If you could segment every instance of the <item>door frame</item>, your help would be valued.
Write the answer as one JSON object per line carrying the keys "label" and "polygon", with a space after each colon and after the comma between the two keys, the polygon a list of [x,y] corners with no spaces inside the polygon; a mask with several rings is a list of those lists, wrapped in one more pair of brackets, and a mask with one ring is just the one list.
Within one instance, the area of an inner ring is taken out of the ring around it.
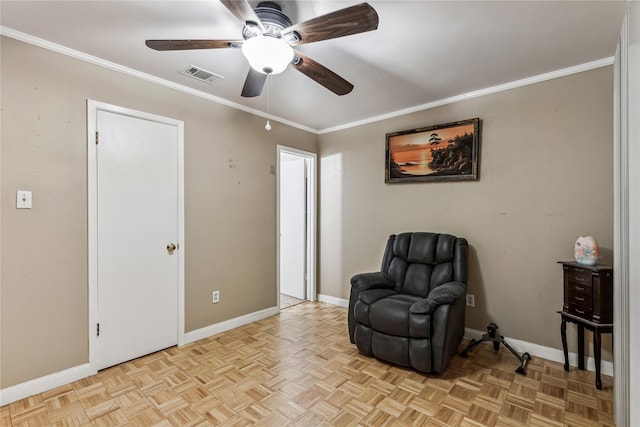
{"label": "door frame", "polygon": [[640,270],[630,260],[637,260],[640,253],[640,246],[637,241],[640,236],[640,198],[637,184],[640,180],[640,171],[630,165],[635,165],[640,157],[640,126],[628,117],[637,117],[640,107],[637,89],[640,84],[640,80],[637,76],[640,68],[640,32],[637,25],[640,21],[640,7],[634,2],[629,2],[626,7],[614,60],[614,106],[613,110],[614,148],[614,273],[613,277],[614,301],[614,332],[613,337],[614,349],[614,404],[616,424],[620,426],[638,425],[640,421],[640,409],[631,402],[637,402],[640,395],[640,369],[631,361],[636,360],[640,345],[639,335],[635,332],[640,320],[640,314],[635,307],[640,300],[640,293],[637,286]]}
{"label": "door frame", "polygon": [[177,251],[178,273],[177,318],[177,344],[182,346],[185,342],[184,321],[185,282],[184,257],[185,253],[184,236],[184,122],[169,118],[88,99],[87,104],[87,168],[88,190],[88,285],[89,319],[89,365],[93,371],[97,371],[95,364],[97,344],[96,330],[98,319],[98,296],[97,251],[98,245],[97,232],[98,228],[97,205],[97,169],[96,165],[97,157],[96,139],[98,110],[161,123],[176,127],[178,131],[178,180],[177,184],[178,194],[178,235],[177,242],[179,250]]}
{"label": "door frame", "polygon": [[281,154],[285,153],[301,157],[306,160],[307,170],[307,185],[306,192],[307,196],[306,241],[306,300],[311,301],[316,301],[317,296],[316,291],[316,265],[317,213],[317,154],[281,145],[277,145],[277,206],[276,227],[277,255],[276,259],[277,287],[277,294],[278,308],[280,305],[280,204]]}

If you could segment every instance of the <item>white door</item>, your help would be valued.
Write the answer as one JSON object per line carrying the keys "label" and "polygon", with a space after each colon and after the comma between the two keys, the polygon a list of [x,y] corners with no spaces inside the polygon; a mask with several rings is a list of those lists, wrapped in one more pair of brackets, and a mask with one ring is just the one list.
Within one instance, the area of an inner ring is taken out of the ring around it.
{"label": "white door", "polygon": [[97,193],[97,319],[100,328],[96,338],[95,367],[100,369],[175,345],[178,337],[178,249],[172,250],[170,245],[178,245],[178,158],[178,130],[176,126],[98,109],[96,126],[100,140],[96,147]]}
{"label": "white door", "polygon": [[280,162],[280,293],[302,299],[306,299],[306,249],[307,245],[306,236],[306,226],[307,222],[306,213],[307,198],[306,193],[306,162],[305,158],[282,152]]}

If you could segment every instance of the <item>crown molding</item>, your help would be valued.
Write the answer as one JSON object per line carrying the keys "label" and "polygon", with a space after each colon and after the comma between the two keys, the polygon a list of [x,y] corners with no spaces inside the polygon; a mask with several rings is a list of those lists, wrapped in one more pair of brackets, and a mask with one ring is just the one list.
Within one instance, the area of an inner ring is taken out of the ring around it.
{"label": "crown molding", "polygon": [[614,61],[614,57],[609,57],[598,60],[526,78],[503,84],[482,89],[427,103],[381,115],[372,117],[359,121],[349,123],[334,127],[319,130],[317,134],[325,134],[393,118],[442,106],[469,99],[497,93],[566,76],[607,66],[612,65]]}
{"label": "crown molding", "polygon": [[0,35],[6,36],[27,43],[58,53],[86,62],[124,74],[195,96],[235,109],[240,110],[267,119],[285,124],[298,129],[312,133],[317,134],[318,130],[288,120],[280,117],[265,113],[259,110],[242,105],[207,93],[196,89],[169,81],[152,75],[75,50],[7,27],[0,26]]}
{"label": "crown molding", "polygon": [[465,100],[501,92],[578,73],[612,65],[614,61],[613,56],[570,67],[502,84],[407,108],[357,121],[322,129],[315,129],[280,117],[267,114],[262,111],[252,108],[182,85],[111,62],[40,38],[5,27],[0,26],[0,34],[24,42],[118,72],[167,87],[229,107],[271,120],[317,135],[326,134],[389,119],[454,103]]}

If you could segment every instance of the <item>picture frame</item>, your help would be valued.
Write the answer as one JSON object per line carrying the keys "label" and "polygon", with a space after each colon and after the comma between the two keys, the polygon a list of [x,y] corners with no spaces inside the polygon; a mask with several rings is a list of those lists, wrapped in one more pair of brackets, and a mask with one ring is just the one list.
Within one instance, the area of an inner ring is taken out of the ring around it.
{"label": "picture frame", "polygon": [[479,176],[480,118],[459,121],[386,134],[385,175],[385,183],[452,181],[478,180]]}

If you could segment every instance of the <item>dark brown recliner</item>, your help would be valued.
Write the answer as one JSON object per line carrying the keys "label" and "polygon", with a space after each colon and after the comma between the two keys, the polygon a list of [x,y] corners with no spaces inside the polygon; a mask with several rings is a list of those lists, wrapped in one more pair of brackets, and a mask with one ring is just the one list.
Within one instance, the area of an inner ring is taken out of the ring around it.
{"label": "dark brown recliner", "polygon": [[465,305],[467,282],[467,258],[468,244],[465,239],[446,234],[416,232],[391,235],[387,242],[380,272],[358,274],[352,277],[348,317],[349,339],[366,355],[423,372],[442,372],[455,354],[464,334],[465,322]]}

